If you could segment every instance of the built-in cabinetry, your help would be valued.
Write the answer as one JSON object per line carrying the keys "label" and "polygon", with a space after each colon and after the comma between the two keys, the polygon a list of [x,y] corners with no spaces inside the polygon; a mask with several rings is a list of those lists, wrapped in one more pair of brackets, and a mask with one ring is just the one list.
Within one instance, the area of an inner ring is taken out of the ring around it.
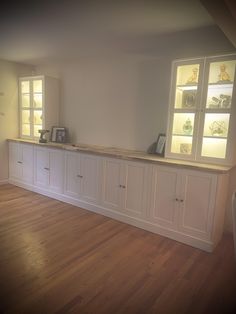
{"label": "built-in cabinetry", "polygon": [[235,157],[235,153],[233,135],[235,131],[233,122],[236,116],[235,113],[236,109],[234,103],[236,99],[235,94],[235,77],[236,55],[204,58],[189,60],[182,60],[173,62],[172,80],[169,113],[168,129],[166,151],[166,156],[175,158],[202,161],[220,164],[233,164]]}
{"label": "built-in cabinetry", "polygon": [[73,197],[77,199],[81,199],[85,201],[90,203],[95,204],[100,202],[101,180],[102,160],[97,156],[74,152],[65,152],[65,175],[64,194]]}
{"label": "built-in cabinetry", "polygon": [[119,211],[131,216],[138,217],[146,217],[147,209],[148,178],[148,165],[145,163],[136,162],[132,161],[126,161],[113,158],[104,158],[103,162],[103,166],[102,203],[104,207]]}
{"label": "built-in cabinetry", "polygon": [[38,138],[40,134],[39,134],[38,130],[43,129],[47,129],[51,130],[51,127],[58,125],[58,117],[59,113],[58,109],[59,105],[59,89],[58,80],[54,78],[45,76],[33,76],[31,77],[23,77],[19,79],[19,86],[20,124],[20,137],[25,138],[31,139]]}
{"label": "built-in cabinetry", "polygon": [[58,193],[62,193],[63,189],[64,175],[64,151],[57,149],[50,149],[42,147],[36,147],[34,157],[34,184],[39,187]]}
{"label": "built-in cabinetry", "polygon": [[62,148],[54,148],[36,144],[24,144],[19,142],[9,141],[9,157],[10,173],[9,182],[52,197],[122,221],[150,231],[154,232],[208,251],[212,251],[222,235],[225,211],[228,174],[223,171],[214,171],[210,172],[203,169],[193,170],[183,166],[164,165],[151,163],[146,160],[140,161],[129,160],[91,153],[72,151]]}
{"label": "built-in cabinetry", "polygon": [[9,145],[9,177],[20,182],[24,182],[30,184],[34,183],[33,182],[33,172],[34,162],[33,164],[34,158],[34,149],[33,145],[27,144],[23,144],[15,142],[10,142]]}
{"label": "built-in cabinetry", "polygon": [[178,169],[170,167],[165,167],[155,166],[153,170],[150,215],[151,221],[155,221],[159,225],[171,230],[175,230],[184,234],[197,238],[206,239],[210,240],[212,235],[213,226],[217,202],[221,202],[220,198],[226,198],[224,188],[222,190],[222,184],[226,184],[225,179],[215,174],[198,171]]}

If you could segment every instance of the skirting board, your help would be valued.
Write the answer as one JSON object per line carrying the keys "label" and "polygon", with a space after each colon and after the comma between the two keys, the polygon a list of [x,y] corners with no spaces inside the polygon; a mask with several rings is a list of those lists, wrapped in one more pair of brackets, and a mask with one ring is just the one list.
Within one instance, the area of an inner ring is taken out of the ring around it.
{"label": "skirting board", "polygon": [[93,212],[122,222],[160,235],[171,239],[191,246],[208,252],[213,252],[214,248],[213,242],[196,238],[189,236],[177,231],[164,228],[160,226],[149,221],[134,217],[129,216],[123,213],[108,209],[103,207],[99,204],[95,205],[86,202],[63,194],[59,194],[30,184],[26,184],[19,181],[9,180],[9,183],[26,189],[49,197]]}
{"label": "skirting board", "polygon": [[7,179],[3,180],[0,180],[0,185],[3,185],[9,183],[9,180]]}

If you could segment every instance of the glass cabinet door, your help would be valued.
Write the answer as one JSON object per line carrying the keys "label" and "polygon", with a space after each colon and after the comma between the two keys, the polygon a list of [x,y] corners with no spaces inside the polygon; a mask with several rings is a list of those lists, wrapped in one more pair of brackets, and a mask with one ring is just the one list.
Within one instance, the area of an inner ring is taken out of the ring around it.
{"label": "glass cabinet door", "polygon": [[228,137],[233,93],[233,89],[235,76],[235,70],[236,60],[221,60],[219,61],[215,61],[209,62],[208,79],[205,94],[204,110],[203,108],[204,119],[202,127],[202,132],[201,157],[207,157],[221,159],[226,159]]}
{"label": "glass cabinet door", "polygon": [[170,119],[172,123],[170,132],[171,136],[170,141],[170,153],[182,155],[190,158],[194,152],[194,146],[197,121],[198,121],[198,112],[200,96],[200,83],[202,68],[201,62],[197,63],[196,62],[191,64],[176,63],[174,70],[174,75],[175,79],[171,99],[172,103],[171,105],[172,109],[170,114],[171,118]]}
{"label": "glass cabinet door", "polygon": [[20,80],[20,113],[21,121],[20,132],[21,137],[25,137],[34,139],[39,137],[40,135],[38,132],[38,130],[42,129],[43,125],[43,79],[39,78],[30,78],[28,79]]}

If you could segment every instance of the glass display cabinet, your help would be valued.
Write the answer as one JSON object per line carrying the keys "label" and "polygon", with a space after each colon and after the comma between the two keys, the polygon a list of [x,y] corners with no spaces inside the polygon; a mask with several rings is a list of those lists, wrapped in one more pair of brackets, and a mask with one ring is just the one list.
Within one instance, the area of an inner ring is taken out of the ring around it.
{"label": "glass display cabinet", "polygon": [[50,130],[52,126],[58,125],[59,88],[57,79],[49,77],[41,76],[37,76],[33,77],[24,77],[19,79],[19,94],[20,116],[20,137],[23,138],[34,139],[38,139],[40,135],[38,131],[42,129],[48,129]]}
{"label": "glass display cabinet", "polygon": [[172,80],[169,113],[166,150],[166,157],[172,157],[180,159],[202,161],[220,164],[232,164],[234,161],[233,133],[235,132],[235,124],[232,118],[235,114],[235,109],[233,105],[235,98],[235,91],[234,87],[235,77],[236,55],[204,58],[190,60],[174,61],[172,71]]}

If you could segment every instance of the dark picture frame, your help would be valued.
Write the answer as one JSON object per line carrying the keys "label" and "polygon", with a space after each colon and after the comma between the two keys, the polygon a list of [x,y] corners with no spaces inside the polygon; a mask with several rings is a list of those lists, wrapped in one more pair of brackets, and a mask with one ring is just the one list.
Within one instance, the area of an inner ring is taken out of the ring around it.
{"label": "dark picture frame", "polygon": [[158,136],[158,138],[156,144],[156,150],[155,152],[157,155],[164,156],[165,147],[166,139],[166,134],[162,133],[161,132]]}
{"label": "dark picture frame", "polygon": [[66,141],[66,128],[64,127],[58,127],[54,126],[53,128],[52,126],[51,137],[51,142],[61,143],[65,143]]}

